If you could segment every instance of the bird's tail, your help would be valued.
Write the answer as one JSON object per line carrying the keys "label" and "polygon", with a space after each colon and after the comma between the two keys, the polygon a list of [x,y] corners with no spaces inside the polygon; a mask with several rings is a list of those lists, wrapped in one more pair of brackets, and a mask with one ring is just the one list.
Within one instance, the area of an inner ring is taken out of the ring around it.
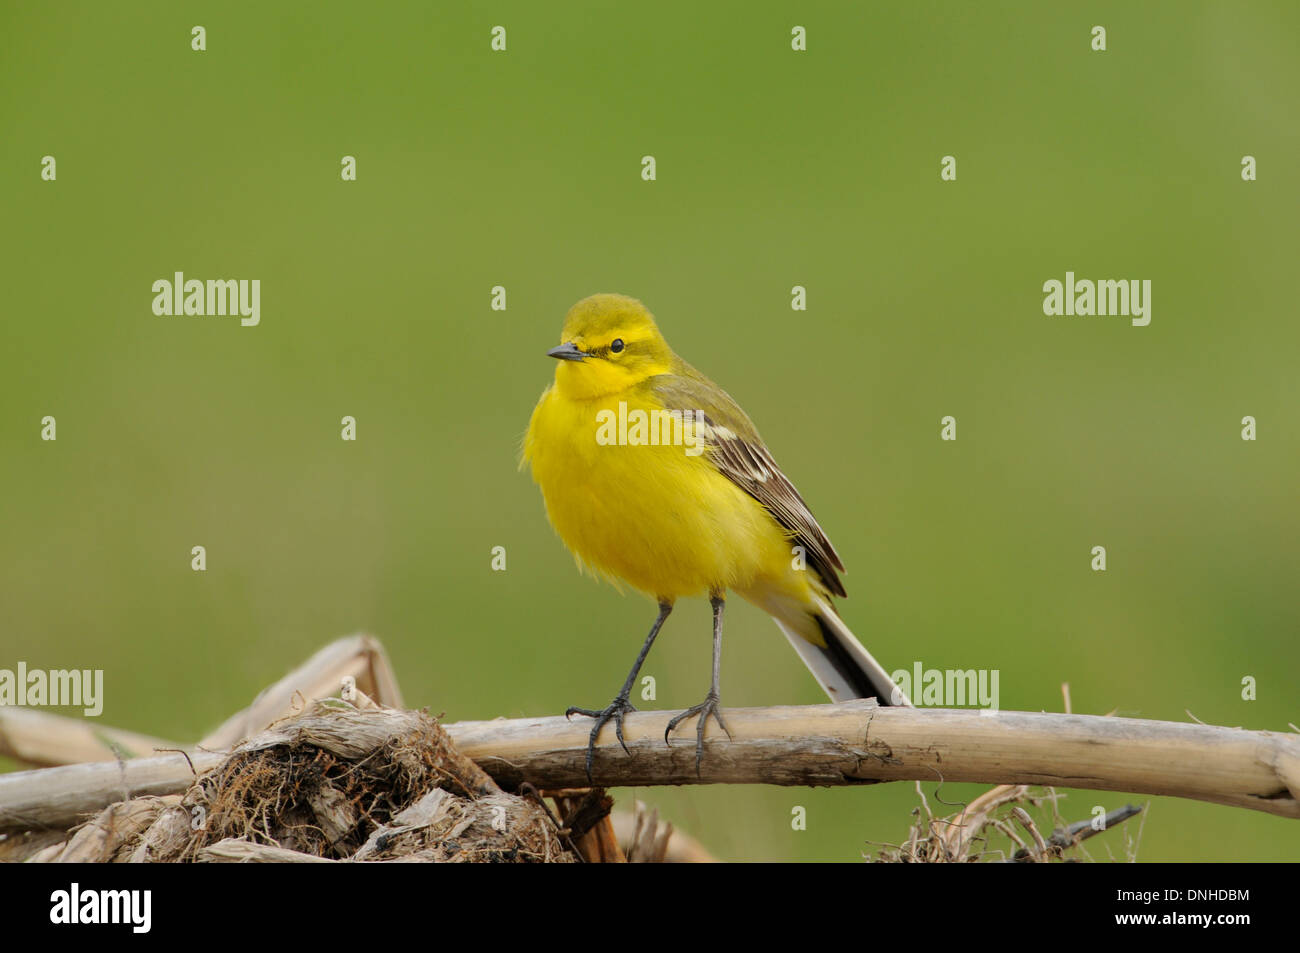
{"label": "bird's tail", "polygon": [[814,596],[814,606],[772,617],[833,702],[859,698],[876,698],[880,705],[911,706],[911,702],[901,689],[854,635],[825,598]]}

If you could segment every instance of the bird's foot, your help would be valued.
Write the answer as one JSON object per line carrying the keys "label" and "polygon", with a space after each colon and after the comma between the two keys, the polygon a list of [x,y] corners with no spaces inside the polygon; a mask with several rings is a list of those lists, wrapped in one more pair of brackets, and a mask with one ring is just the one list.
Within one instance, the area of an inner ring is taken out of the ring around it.
{"label": "bird's foot", "polygon": [[637,710],[630,702],[626,693],[621,693],[604,709],[596,710],[573,707],[567,709],[565,718],[571,718],[575,713],[596,719],[590,734],[586,754],[585,766],[588,781],[592,783],[592,773],[594,750],[601,728],[612,719],[615,724],[616,736],[624,751],[630,756],[630,752],[624,739],[623,730],[623,722],[626,714]]}
{"label": "bird's foot", "polygon": [[719,694],[711,691],[701,703],[673,717],[669,722],[665,731],[665,743],[672,745],[669,736],[679,723],[693,716],[698,716],[696,758],[697,776],[700,775],[702,760],[705,728],[710,714],[731,740],[731,735],[721,715]]}

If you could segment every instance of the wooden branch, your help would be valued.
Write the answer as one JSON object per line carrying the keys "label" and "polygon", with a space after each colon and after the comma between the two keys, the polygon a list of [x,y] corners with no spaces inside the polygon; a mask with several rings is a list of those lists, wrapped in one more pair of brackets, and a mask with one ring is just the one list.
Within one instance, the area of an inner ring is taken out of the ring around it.
{"label": "wooden branch", "polygon": [[[666,746],[662,734],[674,711],[639,712],[628,716],[624,726],[630,757],[606,731],[595,754],[595,782],[607,787],[707,783],[756,783],[823,786],[902,780],[1028,784],[1184,797],[1300,818],[1300,735],[1100,716],[1012,712],[987,715],[974,710],[878,708],[871,702],[850,702],[833,705],[725,710],[731,741],[710,723],[701,773],[696,776],[693,721]],[[184,756],[172,755],[124,762],[74,765],[0,776],[0,831],[63,827],[128,795],[180,793],[193,778]],[[547,790],[585,787],[584,754],[591,721],[558,717],[453,723],[446,727],[458,749],[510,790],[525,781]],[[207,771],[223,759],[220,753],[200,752],[192,756],[195,770]]]}
{"label": "wooden branch", "polygon": [[96,762],[47,768],[0,775],[0,833],[10,831],[57,829],[65,830],[112,803],[144,795],[163,796],[187,790],[196,775],[215,768],[225,760],[226,754],[214,752],[198,752],[188,757],[180,753],[118,762]]}
{"label": "wooden branch", "polygon": [[92,720],[64,716],[27,708],[0,706],[0,755],[32,765],[45,766],[148,757],[156,753],[156,749],[177,748],[181,746],[167,740],[98,724]]}
{"label": "wooden branch", "polygon": [[[878,708],[870,701],[812,706],[725,710],[731,741],[713,724],[708,727],[701,774],[695,774],[693,721],[666,747],[662,734],[674,712],[640,712],[627,716],[624,731],[631,757],[602,733],[593,769],[596,782],[607,787],[705,783],[763,783],[783,785],[836,785],[902,780],[1029,784],[1185,797],[1300,818],[1300,735],[1102,716],[944,709]],[[583,761],[590,720],[547,718],[453,723],[446,728],[459,748],[507,787],[524,778],[545,790],[586,784]]]}

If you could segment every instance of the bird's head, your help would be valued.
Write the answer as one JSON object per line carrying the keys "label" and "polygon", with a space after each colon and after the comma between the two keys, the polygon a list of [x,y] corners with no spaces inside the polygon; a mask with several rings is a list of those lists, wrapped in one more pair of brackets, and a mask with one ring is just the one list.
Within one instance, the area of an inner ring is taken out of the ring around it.
{"label": "bird's head", "polygon": [[619,392],[648,378],[672,371],[674,355],[658,329],[653,317],[639,300],[616,294],[597,294],[584,299],[573,306],[566,316],[559,345],[546,353],[560,361],[556,374],[557,388],[567,397],[589,399]]}

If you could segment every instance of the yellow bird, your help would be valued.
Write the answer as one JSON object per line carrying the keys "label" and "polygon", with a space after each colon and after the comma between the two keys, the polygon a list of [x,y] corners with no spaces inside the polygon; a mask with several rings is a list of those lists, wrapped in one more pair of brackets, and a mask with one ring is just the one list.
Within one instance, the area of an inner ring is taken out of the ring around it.
{"label": "yellow bird", "polygon": [[612,719],[624,751],[623,725],[633,684],[676,598],[708,594],[713,608],[712,683],[704,701],[671,719],[664,740],[682,720],[697,715],[697,772],[703,756],[705,727],[710,716],[727,732],[719,707],[721,636],[726,590],[733,590],[772,616],[832,700],[876,697],[882,705],[910,703],[835,612],[830,597],[846,595],[836,570],[844,570],[839,556],[791,482],[782,473],[747,415],[726,393],[672,351],[643,303],[619,294],[597,294],[576,303],[565,319],[559,345],[546,353],[559,361],[554,382],[540,397],[525,437],[523,459],[541,489],[550,523],[584,567],[615,582],[621,581],[656,599],[660,610],[628,677],[609,707],[567,710],[594,718],[586,759],[588,778],[600,729]]}

